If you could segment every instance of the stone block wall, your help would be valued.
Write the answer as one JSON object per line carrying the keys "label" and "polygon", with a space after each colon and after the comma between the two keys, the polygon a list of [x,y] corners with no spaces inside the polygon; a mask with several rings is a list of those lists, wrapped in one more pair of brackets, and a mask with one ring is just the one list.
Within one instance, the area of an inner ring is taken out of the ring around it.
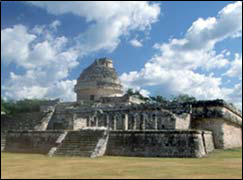
{"label": "stone block wall", "polygon": [[[147,130],[164,130],[185,129],[190,129],[190,114],[185,113],[179,116],[174,114],[169,111],[165,110],[154,110],[152,111],[148,110],[140,111],[130,110],[132,111],[126,110],[121,110],[119,111],[103,111],[103,113],[85,112],[76,112],[73,119],[74,123],[74,128],[78,129],[80,127],[106,127],[112,130],[142,130],[140,131]],[[60,118],[62,116],[59,116],[59,120]],[[71,119],[71,117],[68,118]]]}
{"label": "stone block wall", "polygon": [[214,150],[214,146],[212,140],[212,133],[205,131],[149,131],[143,132],[135,131],[127,132],[123,131],[119,132],[111,131],[109,137],[109,142],[108,140],[107,150],[106,154],[114,156],[130,156],[153,157],[183,157],[181,158],[190,157],[202,157]]}
{"label": "stone block wall", "polygon": [[226,121],[225,121],[222,128],[223,128],[223,148],[235,148],[242,147],[242,128],[233,123]]}
{"label": "stone block wall", "polygon": [[176,117],[176,122],[175,129],[182,129],[186,130],[191,128],[191,114],[186,113],[182,113],[184,114],[178,115]]}
{"label": "stone block wall", "polygon": [[210,133],[208,132],[203,131],[202,136],[205,150],[206,154],[214,151],[215,147],[213,139],[213,135],[211,131]]}
{"label": "stone block wall", "polygon": [[6,133],[1,133],[1,151],[4,151],[6,142]]}
{"label": "stone block wall", "polygon": [[[6,139],[5,152],[24,153],[29,153],[48,154],[55,148],[52,155],[78,156],[95,157],[104,155],[123,156],[159,157],[196,157],[194,158],[202,157],[213,151],[214,147],[212,140],[212,133],[205,131],[148,131],[144,132],[138,131],[110,131],[109,133],[104,129],[99,130],[97,129],[85,129],[78,131],[69,131],[66,133],[63,131],[18,131],[8,132]],[[60,143],[58,141],[62,135],[63,139]],[[66,136],[63,136],[64,132]]]}
{"label": "stone block wall", "polygon": [[208,130],[213,132],[215,147],[219,149],[224,149],[231,148],[242,147],[242,118],[239,112],[234,109],[229,109],[229,106],[218,105],[217,107],[215,103],[214,106],[210,106],[207,102],[205,106],[199,104],[199,106],[194,107],[193,106],[191,127],[194,129],[204,130]]}
{"label": "stone block wall", "polygon": [[145,103],[144,101],[135,96],[125,95],[121,96],[109,97],[102,97],[100,98],[100,102],[106,104],[125,104],[129,103],[132,104],[130,103],[136,104],[140,104]]}
{"label": "stone block wall", "polygon": [[224,149],[233,148],[242,147],[242,128],[233,123],[226,121],[222,119],[218,118],[219,119],[208,119],[194,120],[191,127],[195,129],[208,130],[213,132],[213,136],[215,147],[215,148],[220,149]]}
{"label": "stone block wall", "polygon": [[213,136],[215,147],[215,148],[219,149],[223,149],[224,147],[224,143],[223,136],[224,132],[223,131],[223,127],[224,121],[221,119],[201,119],[199,120],[193,120],[192,123],[192,127],[193,129],[204,130],[212,131],[213,132]]}
{"label": "stone block wall", "polygon": [[101,106],[103,107],[99,108],[88,106],[77,106],[77,104],[71,103],[58,103],[51,111],[45,112],[46,111],[40,112],[24,113],[12,115],[3,116],[1,122],[1,130],[36,130],[40,131],[45,130],[78,130],[82,128],[89,127],[107,127],[113,130],[154,130],[177,129],[190,129],[190,114],[186,112],[182,113],[183,108],[179,109],[181,114],[175,114],[168,110],[166,110],[157,105],[123,105],[111,107]]}
{"label": "stone block wall", "polygon": [[74,114],[72,112],[66,111],[61,112],[57,110],[56,110],[52,117],[52,118],[49,123],[47,129],[50,130],[73,130],[73,128]]}
{"label": "stone block wall", "polygon": [[6,152],[23,153],[31,153],[46,154],[50,151],[52,147],[56,146],[56,142],[58,138],[63,132],[64,131],[15,131],[11,131],[7,133],[5,150]]}
{"label": "stone block wall", "polygon": [[[6,146],[1,145],[5,152],[22,153],[34,153],[43,154],[51,156],[61,155],[64,156],[73,156],[94,157],[103,156],[106,150],[107,143],[108,139],[108,134],[106,129],[100,129],[84,129],[77,131],[8,131],[6,138]],[[5,140],[5,136],[1,136],[1,140]]]}
{"label": "stone block wall", "polygon": [[54,114],[48,125],[49,130],[55,129],[76,130],[87,127],[106,127],[112,130],[161,130],[186,129],[190,129],[190,114],[185,113],[178,115],[171,112],[167,110],[161,109],[135,109],[129,108],[125,109],[111,109],[113,108],[105,109],[96,109],[92,108],[88,109],[67,109],[57,106]]}
{"label": "stone block wall", "polygon": [[37,124],[41,124],[42,115],[44,115],[40,112],[34,112],[30,113],[17,113],[19,114],[1,116],[1,132],[11,130],[33,130]]}
{"label": "stone block wall", "polygon": [[86,117],[78,116],[74,116],[73,125],[73,130],[77,130],[87,127],[87,118]]}

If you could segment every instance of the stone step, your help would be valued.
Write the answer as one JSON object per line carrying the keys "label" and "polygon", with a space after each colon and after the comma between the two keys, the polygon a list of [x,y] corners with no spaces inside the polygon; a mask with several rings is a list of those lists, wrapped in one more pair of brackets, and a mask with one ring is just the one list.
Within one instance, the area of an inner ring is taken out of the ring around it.
{"label": "stone step", "polygon": [[86,134],[82,133],[84,134],[70,134],[70,136],[81,136],[90,137],[88,136],[92,137],[95,137],[99,135],[95,134]]}
{"label": "stone step", "polygon": [[81,132],[68,132],[67,136],[65,138],[62,142],[62,143],[57,149],[55,153],[55,155],[60,156],[73,156],[90,157],[94,154],[98,141],[99,143],[100,138],[104,136],[104,132],[99,132],[91,130],[85,130]]}
{"label": "stone step", "polygon": [[76,142],[80,143],[85,142],[83,143],[88,142],[95,142],[99,139],[98,138],[96,139],[91,139],[93,140],[87,139],[66,139],[62,142],[68,142],[66,143],[71,142]]}
{"label": "stone step", "polygon": [[96,146],[95,142],[94,144],[86,144],[72,143],[66,143],[61,146],[77,147],[81,147],[79,148],[86,147],[91,147],[89,148]]}
{"label": "stone step", "polygon": [[62,146],[60,149],[59,147],[60,152],[62,150],[68,149],[73,150],[77,150],[77,149],[81,151],[86,150],[90,150],[95,148],[96,146],[89,147],[91,146],[84,147],[72,146],[67,146],[66,145]]}
{"label": "stone step", "polygon": [[75,135],[69,135],[69,137],[92,137],[90,138],[95,137],[100,137],[97,135],[90,135],[92,134],[88,135],[87,134],[81,135],[82,134],[78,135],[79,134]]}
{"label": "stone step", "polygon": [[93,139],[88,139],[90,138],[84,139],[73,139],[69,138],[71,139],[65,139],[64,142],[88,142],[97,141],[98,139],[99,138]]}
{"label": "stone step", "polygon": [[75,135],[73,134],[78,135],[84,135],[82,134],[87,135],[89,134],[94,135],[95,133],[95,135],[99,134],[97,135],[103,134],[103,132],[99,132],[99,133],[95,131],[72,131],[74,132],[70,131],[69,134],[71,135]]}
{"label": "stone step", "polygon": [[2,152],[5,148],[6,143],[6,139],[3,139],[3,137],[1,137],[1,150]]}
{"label": "stone step", "polygon": [[69,138],[64,140],[65,142],[72,141],[81,142],[94,141],[98,141],[96,140],[100,138],[89,139],[91,138],[87,138],[77,139],[75,138],[71,139],[73,138]]}
{"label": "stone step", "polygon": [[78,134],[80,133],[76,133],[74,134],[70,134],[70,136],[98,136],[100,135],[89,133],[82,133]]}
{"label": "stone step", "polygon": [[92,135],[70,135],[69,137],[73,138],[77,137],[75,138],[96,138],[101,136],[94,135],[96,136]]}
{"label": "stone step", "polygon": [[92,155],[92,151],[76,151],[70,150],[72,151],[65,151],[57,152],[56,155],[59,156],[77,156],[86,157],[90,157]]}
{"label": "stone step", "polygon": [[64,143],[77,144],[91,144],[96,143],[97,140],[90,141],[88,140],[89,141],[85,140],[87,141],[82,141],[70,140],[66,140],[62,142]]}
{"label": "stone step", "polygon": [[92,143],[91,142],[83,144],[81,143],[64,143],[60,146],[62,147],[64,146],[75,147],[80,148],[84,147],[88,147],[92,148],[92,147],[96,146],[96,143]]}
{"label": "stone step", "polygon": [[100,136],[70,136],[67,138],[71,138],[84,139],[88,138],[91,139],[95,139],[99,137]]}

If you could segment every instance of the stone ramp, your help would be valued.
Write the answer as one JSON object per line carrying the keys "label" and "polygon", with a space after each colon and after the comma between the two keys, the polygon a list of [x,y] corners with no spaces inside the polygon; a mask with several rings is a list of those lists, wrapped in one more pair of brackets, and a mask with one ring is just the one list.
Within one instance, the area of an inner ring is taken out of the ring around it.
{"label": "stone ramp", "polygon": [[4,151],[6,143],[6,135],[2,133],[1,134],[1,152]]}
{"label": "stone ramp", "polygon": [[34,130],[39,131],[43,131],[47,130],[48,125],[54,114],[55,113],[56,105],[54,106],[49,106],[43,113],[40,124],[39,124],[34,127]]}
{"label": "stone ramp", "polygon": [[52,157],[56,152],[57,150],[61,145],[66,137],[68,133],[68,131],[65,131],[61,134],[60,134],[55,144],[55,146],[54,146],[49,150],[48,155],[48,156]]}
{"label": "stone ramp", "polygon": [[85,130],[75,131],[69,131],[64,139],[61,144],[57,148],[53,154],[53,156],[72,156],[89,157],[94,158],[99,156],[103,156],[105,152],[108,139],[108,135],[106,130],[102,130],[96,129],[98,130],[88,129],[83,129]]}

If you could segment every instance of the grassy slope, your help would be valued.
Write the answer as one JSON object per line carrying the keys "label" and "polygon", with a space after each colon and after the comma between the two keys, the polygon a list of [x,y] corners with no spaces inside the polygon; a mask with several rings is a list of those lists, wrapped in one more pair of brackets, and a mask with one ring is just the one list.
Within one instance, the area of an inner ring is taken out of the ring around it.
{"label": "grassy slope", "polygon": [[222,179],[227,178],[238,179],[242,179],[242,149],[234,149],[236,150],[218,151],[210,155],[209,157],[201,159],[188,159],[154,158],[107,157],[97,158],[99,159],[58,157],[50,158],[41,155],[17,154],[1,153],[1,179],[12,178],[18,178],[22,179],[29,178],[38,178],[42,179],[57,178],[77,179],[88,178],[103,178],[135,178],[133,179],[142,178],[185,178],[189,179],[198,178],[213,178]]}

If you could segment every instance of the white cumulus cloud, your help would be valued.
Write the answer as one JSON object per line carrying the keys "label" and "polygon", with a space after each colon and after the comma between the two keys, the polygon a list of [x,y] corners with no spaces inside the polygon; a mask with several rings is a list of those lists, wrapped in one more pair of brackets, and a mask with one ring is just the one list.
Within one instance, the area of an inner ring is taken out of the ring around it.
{"label": "white cumulus cloud", "polygon": [[209,99],[222,98],[235,103],[239,108],[242,103],[240,96],[242,97],[242,93],[237,93],[236,90],[238,90],[242,87],[241,83],[235,87],[229,88],[223,88],[222,76],[215,76],[213,72],[216,69],[225,70],[229,67],[227,74],[229,76],[240,76],[242,72],[242,56],[236,54],[236,58],[232,63],[229,59],[229,52],[225,50],[221,52],[217,53],[215,49],[216,44],[225,40],[223,39],[241,37],[242,31],[242,2],[234,2],[236,3],[229,4],[218,13],[217,17],[210,17],[206,19],[200,18],[192,23],[191,27],[188,29],[184,37],[180,39],[173,38],[168,43],[156,44],[154,46],[159,52],[154,55],[144,66],[140,71],[134,71],[122,74],[120,77],[123,83],[128,87],[145,89],[147,87],[152,87],[157,90],[163,95],[188,94],[200,99]]}
{"label": "white cumulus cloud", "polygon": [[160,7],[158,3],[154,3],[143,1],[85,1],[62,1],[58,2],[42,1],[33,1],[31,2],[27,2],[35,6],[46,9],[50,14],[60,15],[64,14],[69,13],[85,18],[87,22],[91,22],[92,23],[85,32],[81,33],[77,39],[80,47],[80,51],[83,54],[94,52],[101,50],[106,50],[110,52],[114,50],[119,45],[121,36],[126,35],[135,30],[141,31],[145,31],[146,29],[150,29],[151,25],[157,21],[160,13]]}
{"label": "white cumulus cloud", "polygon": [[21,65],[22,63],[26,63],[26,60],[29,55],[29,43],[36,39],[36,35],[32,34],[29,34],[26,27],[22,25],[17,25],[12,28],[8,28],[1,30],[1,58],[5,64],[8,64],[13,62],[14,60],[17,65]]}
{"label": "white cumulus cloud", "polygon": [[242,79],[242,54],[235,54],[235,60],[231,62],[230,66],[231,64],[230,69],[224,74],[230,77],[239,77],[237,78]]}
{"label": "white cumulus cloud", "polygon": [[142,47],[143,46],[142,41],[140,41],[136,39],[132,39],[131,41],[130,39],[130,44],[135,47]]}
{"label": "white cumulus cloud", "polygon": [[[59,20],[54,21],[48,25],[37,25],[31,29],[23,25],[17,25],[1,30],[1,61],[7,66],[12,63],[19,67],[23,68],[24,72],[21,73],[11,72],[9,78],[2,87],[4,91],[3,96],[13,99],[32,98],[54,98],[59,97],[65,100],[74,100],[75,95],[72,89],[76,80],[68,80],[70,71],[79,64],[78,60],[85,55],[102,50],[113,51],[119,45],[121,37],[128,35],[133,31],[148,31],[153,23],[157,22],[160,12],[160,7],[158,3],[146,2],[117,2],[73,1],[61,1],[57,2],[51,1],[33,1],[24,3],[45,9],[49,13],[56,15],[72,14],[86,20],[87,24],[87,30],[81,33],[76,37],[70,39],[64,36],[56,36],[55,34],[62,24]],[[72,43],[72,47],[68,46]]]}
{"label": "white cumulus cloud", "polygon": [[10,76],[9,78],[2,87],[4,97],[12,99],[35,98],[55,98],[59,97],[64,100],[74,100],[74,96],[73,89],[75,81],[65,80],[69,75],[70,71],[80,63],[77,60],[78,56],[78,52],[71,47],[67,46],[68,42],[67,38],[63,36],[57,37],[51,30],[52,26],[42,27],[40,32],[35,30],[40,27],[34,27],[32,30],[22,25],[17,25],[11,28],[3,29],[1,32],[2,41],[1,42],[1,61],[6,66],[11,63],[19,67],[23,68],[24,72],[18,74],[14,72],[10,72]]}

